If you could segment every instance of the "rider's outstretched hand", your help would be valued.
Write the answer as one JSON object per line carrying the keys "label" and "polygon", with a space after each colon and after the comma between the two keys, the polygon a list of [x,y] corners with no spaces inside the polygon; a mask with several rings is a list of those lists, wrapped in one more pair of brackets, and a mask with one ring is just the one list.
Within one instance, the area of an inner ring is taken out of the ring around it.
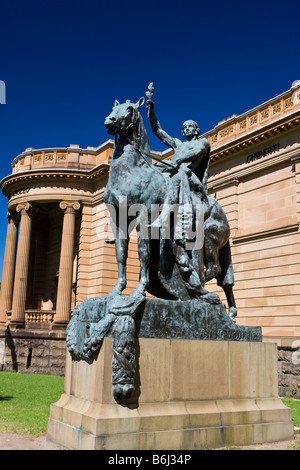
{"label": "rider's outstretched hand", "polygon": [[148,113],[148,118],[153,114],[154,110],[154,102],[151,100],[147,100],[146,106]]}

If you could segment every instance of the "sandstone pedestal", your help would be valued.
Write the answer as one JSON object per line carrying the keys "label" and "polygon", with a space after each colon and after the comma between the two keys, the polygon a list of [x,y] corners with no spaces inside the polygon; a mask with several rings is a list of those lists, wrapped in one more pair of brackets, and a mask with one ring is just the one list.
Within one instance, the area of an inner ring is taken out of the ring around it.
{"label": "sandstone pedestal", "polygon": [[277,352],[275,344],[255,342],[138,338],[135,343],[138,355],[137,394],[128,404],[116,404],[112,394],[112,339],[106,336],[97,357],[94,361],[73,360],[68,353],[64,393],[58,402],[52,405],[48,426],[48,438],[71,449],[86,450],[94,449],[135,450],[183,450],[206,449],[232,445],[243,445],[293,439],[293,430],[290,409],[286,408],[278,397],[277,368]]}

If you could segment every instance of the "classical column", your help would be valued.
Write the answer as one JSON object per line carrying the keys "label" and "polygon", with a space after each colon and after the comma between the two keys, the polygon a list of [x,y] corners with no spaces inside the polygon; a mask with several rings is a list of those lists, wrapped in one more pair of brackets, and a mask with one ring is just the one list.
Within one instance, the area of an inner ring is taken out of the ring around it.
{"label": "classical column", "polygon": [[39,219],[36,232],[36,241],[35,256],[33,274],[33,289],[32,294],[33,304],[32,309],[42,309],[42,303],[44,291],[45,282],[46,266],[47,266],[46,257],[47,245],[49,229],[49,225],[48,221],[43,219]]}
{"label": "classical column", "polygon": [[8,212],[7,216],[8,218],[8,222],[6,240],[4,256],[3,266],[1,287],[0,306],[0,328],[5,327],[6,321],[6,312],[11,309],[12,305],[12,299],[14,279],[15,269],[16,254],[17,242],[18,226],[19,222],[19,215]]}
{"label": "classical column", "polygon": [[64,211],[60,259],[56,309],[55,320],[52,328],[65,328],[70,318],[71,309],[72,287],[73,263],[74,242],[75,234],[75,211],[80,208],[79,202],[65,201],[60,202],[60,208]]}
{"label": "classical column", "polygon": [[30,249],[31,238],[32,216],[34,209],[28,202],[23,204],[19,204],[16,209],[21,215],[18,246],[15,275],[12,304],[12,310],[10,326],[16,328],[21,328],[25,327],[25,309],[27,289],[27,283]]}

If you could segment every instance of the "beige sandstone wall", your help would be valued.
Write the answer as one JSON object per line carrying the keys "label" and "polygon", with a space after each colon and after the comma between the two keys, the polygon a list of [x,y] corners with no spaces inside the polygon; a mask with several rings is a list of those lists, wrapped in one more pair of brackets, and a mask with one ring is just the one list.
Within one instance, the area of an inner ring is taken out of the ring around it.
{"label": "beige sandstone wall", "polygon": [[[82,212],[82,219],[80,237],[79,260],[77,287],[77,304],[87,297],[104,296],[114,287],[117,281],[117,264],[114,245],[106,244],[105,239],[113,238],[110,222],[109,212],[106,207],[102,199],[96,206],[84,206]],[[137,286],[139,274],[139,265],[137,251],[136,233],[133,233],[131,237],[127,267],[127,287],[123,294],[127,295]]]}
{"label": "beige sandstone wall", "polygon": [[[295,155],[300,154],[299,132],[276,138],[280,143],[280,150],[264,160],[258,160],[249,164],[245,162],[250,150],[228,162],[212,165],[211,194],[217,198],[226,213],[232,229],[231,243],[236,284],[234,289],[238,310],[238,322],[242,324],[261,326],[264,336],[300,336],[300,269],[299,198],[299,174],[294,161]],[[273,144],[274,140],[261,142],[260,148]],[[215,183],[223,177],[223,186],[219,186]]]}

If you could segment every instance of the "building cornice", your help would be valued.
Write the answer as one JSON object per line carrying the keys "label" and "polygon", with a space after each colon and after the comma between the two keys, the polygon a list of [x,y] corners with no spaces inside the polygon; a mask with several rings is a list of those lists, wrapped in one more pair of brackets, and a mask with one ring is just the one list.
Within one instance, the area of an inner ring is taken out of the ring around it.
{"label": "building cornice", "polygon": [[250,146],[258,144],[269,139],[280,135],[284,132],[287,132],[300,125],[300,110],[294,111],[294,113],[284,116],[277,120],[254,130],[246,135],[244,135],[211,149],[211,162],[213,163],[230,156],[238,152],[246,150]]}
{"label": "building cornice", "polygon": [[[206,138],[209,142],[211,146],[211,151],[210,155],[212,165],[222,159],[230,158],[238,152],[245,150],[249,147],[258,144],[262,141],[279,135],[286,131],[292,130],[295,127],[300,125],[300,81],[296,81],[290,89],[279,95],[240,115],[233,115],[226,119],[220,122],[211,130],[201,135],[200,138]],[[174,153],[173,149],[168,149],[160,153],[162,159],[171,159]]]}
{"label": "building cornice", "polygon": [[207,138],[211,146],[211,159],[212,163],[222,158],[223,159],[238,151],[240,151],[253,144],[259,143],[259,139],[262,140],[287,130],[300,123],[299,119],[300,115],[300,81],[295,81],[289,90],[240,115],[234,115],[229,118],[222,121],[213,129],[202,135],[201,138]]}
{"label": "building cornice", "polygon": [[36,181],[45,180],[51,181],[52,180],[72,180],[93,182],[96,180],[106,177],[108,174],[110,165],[107,163],[102,163],[90,170],[68,169],[52,168],[50,169],[30,170],[10,175],[4,178],[0,183],[0,187],[4,195],[8,197],[7,190],[13,185],[20,182],[25,182],[31,183]]}
{"label": "building cornice", "polygon": [[32,148],[32,147],[27,149],[23,152],[14,158],[11,164],[12,167],[20,160],[29,155],[38,154],[42,152],[75,152],[81,154],[87,154],[96,155],[104,151],[109,148],[114,148],[114,142],[111,138],[97,147],[93,147],[89,146],[85,149],[78,146],[60,147],[38,148],[40,149]]}

